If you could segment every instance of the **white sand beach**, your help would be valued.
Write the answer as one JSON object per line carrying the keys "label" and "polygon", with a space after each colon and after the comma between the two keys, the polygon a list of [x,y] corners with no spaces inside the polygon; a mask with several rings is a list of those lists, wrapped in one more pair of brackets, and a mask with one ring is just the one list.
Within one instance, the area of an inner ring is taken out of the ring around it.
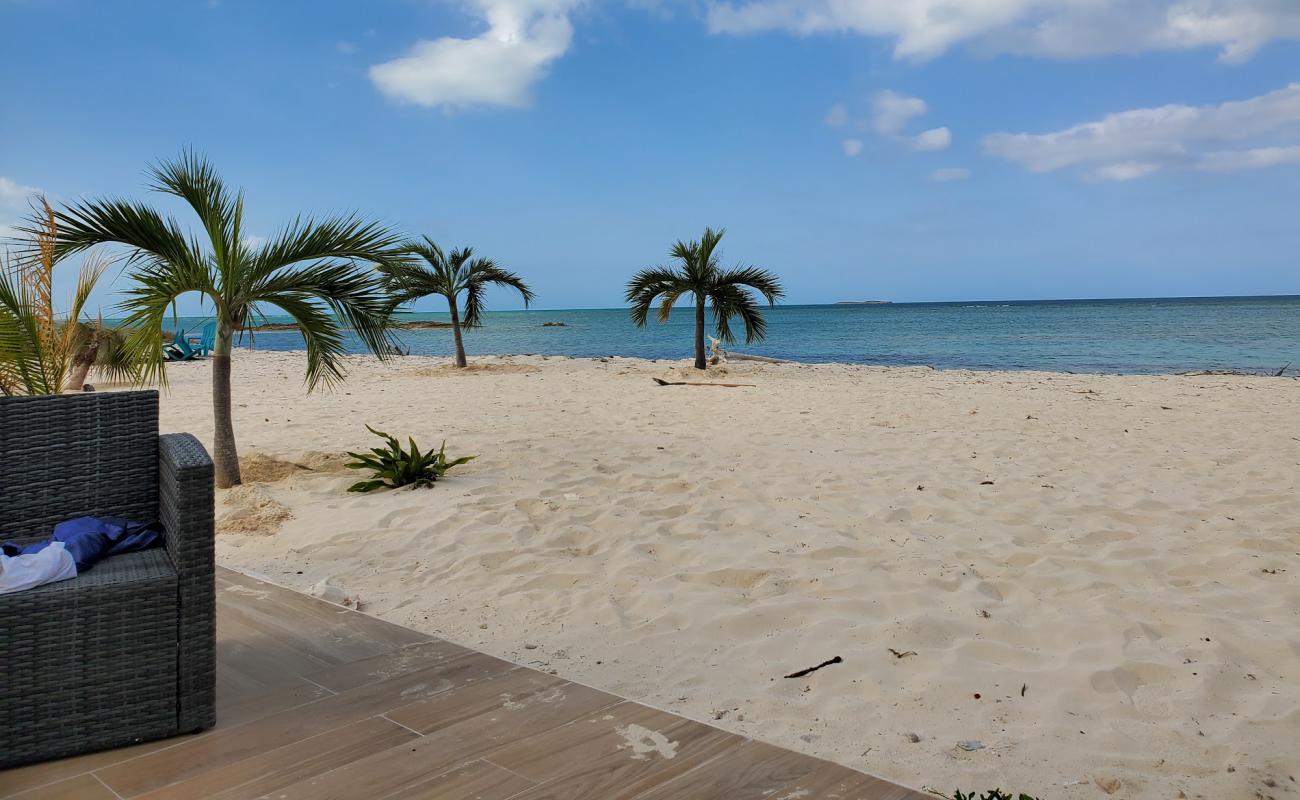
{"label": "white sand beach", "polygon": [[[463,373],[436,359],[354,360],[348,381],[332,393],[304,394],[302,354],[238,351],[234,364],[235,417],[248,483],[218,496],[220,563],[304,591],[327,579],[377,616],[682,714],[918,787],[1016,790],[1051,798],[1282,798],[1300,793],[1300,380],[1204,376],[1135,377],[755,364],[733,365],[707,377],[754,388],[658,387],[650,377],[701,380],[685,363],[528,357],[474,359]],[[346,494],[357,473],[339,470],[341,452],[375,444],[364,424],[477,459],[430,490]],[[161,427],[212,440],[209,365],[172,365]],[[800,679],[781,677],[837,656],[844,660]]]}

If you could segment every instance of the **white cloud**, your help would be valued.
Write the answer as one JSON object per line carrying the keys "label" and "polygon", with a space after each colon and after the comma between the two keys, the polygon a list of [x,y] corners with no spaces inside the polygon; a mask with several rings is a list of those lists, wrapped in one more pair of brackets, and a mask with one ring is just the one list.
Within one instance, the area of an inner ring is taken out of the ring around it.
{"label": "white cloud", "polygon": [[929,181],[937,183],[942,183],[967,180],[971,177],[971,171],[966,168],[937,168],[930,174]]}
{"label": "white cloud", "polygon": [[544,77],[550,65],[568,51],[574,31],[568,15],[584,0],[472,0],[470,8],[485,21],[488,29],[473,39],[447,37],[418,41],[405,56],[370,67],[371,81],[385,94],[395,100],[429,106],[459,107],[476,105],[527,106],[532,85]]}
{"label": "white cloud", "polygon": [[5,243],[22,236],[15,226],[23,214],[29,209],[32,197],[41,193],[37,188],[23,185],[7,177],[0,176],[0,249]]}
{"label": "white cloud", "polygon": [[[1077,125],[1058,132],[1043,134],[991,134],[981,141],[987,154],[1021,164],[1034,172],[1049,172],[1070,167],[1082,168],[1089,180],[1130,180],[1175,167],[1224,172],[1265,167],[1300,161],[1300,83],[1293,83],[1285,88],[1245,100],[1206,106],[1170,105],[1113,113],[1098,121]],[[1242,147],[1224,149],[1223,143],[1238,142]]]}
{"label": "white cloud", "polygon": [[872,102],[873,122],[875,129],[882,135],[895,136],[901,133],[912,120],[925,115],[929,111],[925,101],[919,98],[912,97],[890,90],[883,90],[875,95]]}
{"label": "white cloud", "polygon": [[963,43],[987,53],[1011,53],[1063,58],[1207,47],[1219,48],[1222,61],[1245,61],[1271,40],[1300,40],[1300,3],[1293,0],[724,0],[709,7],[708,26],[715,33],[744,34],[781,29],[798,34],[851,33],[893,40],[895,58],[922,60],[936,57]]}
{"label": "white cloud", "polygon": [[[928,114],[929,108],[923,99],[887,89],[877,92],[871,99],[869,115],[854,119],[844,102],[835,104],[827,114],[824,121],[831,128],[842,128],[850,125],[856,130],[873,130],[883,139],[905,145],[913,150],[922,152],[946,150],[950,146],[952,137],[949,128],[939,127],[925,130],[913,135],[907,133],[908,127],[916,120]],[[862,152],[863,142],[855,137],[842,141],[846,155],[855,156]]]}
{"label": "white cloud", "polygon": [[336,52],[343,55],[351,55],[357,53],[357,47],[355,43],[344,40],[339,40],[335,46]]}
{"label": "white cloud", "polygon": [[1231,172],[1264,168],[1285,164],[1300,163],[1300,145],[1253,148],[1247,150],[1210,152],[1203,155],[1197,165],[1198,169],[1214,172]]}
{"label": "white cloud", "polygon": [[0,176],[0,209],[15,209],[26,208],[31,197],[40,193],[40,189],[22,185],[7,177]]}
{"label": "white cloud", "polygon": [[927,130],[913,137],[911,141],[912,149],[919,151],[939,151],[947,149],[951,143],[951,134],[948,128],[942,127]]}

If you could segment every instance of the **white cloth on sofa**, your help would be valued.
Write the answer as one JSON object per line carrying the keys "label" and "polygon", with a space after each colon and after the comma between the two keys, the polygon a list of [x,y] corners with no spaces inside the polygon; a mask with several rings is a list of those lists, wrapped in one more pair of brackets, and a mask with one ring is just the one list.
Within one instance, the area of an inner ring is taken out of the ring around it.
{"label": "white cloth on sofa", "polygon": [[0,594],[15,592],[36,587],[45,584],[77,577],[77,571],[75,561],[63,542],[54,542],[38,552],[13,556],[0,555]]}

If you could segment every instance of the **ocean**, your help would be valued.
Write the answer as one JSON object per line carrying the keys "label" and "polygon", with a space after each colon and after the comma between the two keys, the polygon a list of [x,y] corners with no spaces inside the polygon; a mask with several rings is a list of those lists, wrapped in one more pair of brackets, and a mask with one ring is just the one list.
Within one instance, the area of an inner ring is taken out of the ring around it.
{"label": "ocean", "polygon": [[[768,338],[759,345],[733,344],[734,351],[806,362],[841,362],[880,365],[914,365],[977,370],[1041,370],[1096,373],[1156,374],[1195,370],[1277,371],[1285,365],[1300,366],[1300,296],[1277,297],[1181,298],[989,302],[907,303],[876,305],[783,305],[767,312]],[[689,306],[677,309],[666,325],[653,321],[644,329],[634,327],[625,308],[488,312],[483,327],[464,334],[467,354],[536,354],[592,357],[613,355],[657,359],[691,358],[693,316]],[[448,328],[402,331],[401,342],[413,355],[450,356],[453,335]],[[301,350],[304,342],[297,332],[267,331],[244,338],[243,345],[269,350]],[[448,320],[447,313],[417,313],[404,316],[410,320]],[[199,318],[185,318],[182,325],[202,324]],[[543,327],[545,322],[563,322],[563,327]],[[290,321],[273,315],[269,321]]]}

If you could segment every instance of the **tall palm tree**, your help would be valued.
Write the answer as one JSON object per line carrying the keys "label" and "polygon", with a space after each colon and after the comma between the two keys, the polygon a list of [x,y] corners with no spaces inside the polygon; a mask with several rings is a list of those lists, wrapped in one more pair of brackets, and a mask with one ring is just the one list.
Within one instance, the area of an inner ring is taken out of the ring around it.
{"label": "tall palm tree", "polygon": [[631,317],[638,327],[645,327],[652,305],[662,297],[657,315],[660,322],[666,322],[675,303],[686,294],[693,298],[695,310],[695,368],[703,370],[707,367],[704,338],[706,304],[712,307],[718,338],[727,343],[734,340],[730,324],[732,316],[738,316],[744,325],[746,343],[761,341],[766,336],[766,323],[759,306],[749,289],[756,290],[772,306],[785,294],[778,277],[769,271],[753,267],[738,266],[729,270],[720,267],[721,252],[717,248],[726,230],[706,228],[699,240],[688,242],[678,241],[669,253],[678,263],[677,268],[658,266],[642,270],[629,281],[625,299],[631,304]]}
{"label": "tall palm tree", "polygon": [[70,306],[63,314],[54,309],[53,272],[60,259],[56,253],[58,227],[54,210],[42,196],[33,201],[34,214],[27,229],[30,238],[20,245],[19,257],[0,259],[0,395],[56,394],[65,389],[81,389],[92,366],[112,379],[136,382],[141,376],[140,363],[124,350],[119,332],[98,321],[83,320],[82,313],[97,282],[109,263],[93,253],[84,260]]}
{"label": "tall palm tree", "polygon": [[[534,298],[534,293],[519,276],[499,266],[490,259],[474,257],[472,248],[453,249],[448,255],[426,235],[421,241],[409,242],[400,249],[407,259],[383,265],[379,270],[384,274],[385,284],[393,298],[394,307],[436,294],[445,298],[449,306],[454,338],[456,367],[467,367],[461,329],[481,326],[487,285],[492,284],[513,288],[521,294],[526,308]],[[464,293],[464,306],[458,310],[459,296]]]}
{"label": "tall palm tree", "polygon": [[148,168],[150,189],[180,198],[196,212],[203,236],[188,234],[175,220],[138,201],[96,198],[57,210],[59,254],[68,254],[101,244],[117,244],[128,248],[127,268],[133,281],[120,305],[130,329],[128,348],[145,360],[146,377],[165,381],[163,346],[160,331],[168,311],[183,294],[198,293],[215,308],[216,334],[212,357],[215,471],[217,487],[226,488],[242,482],[231,411],[231,363],[234,337],[273,305],[293,318],[304,338],[307,354],[307,391],[344,378],[345,329],[351,329],[366,347],[383,359],[390,350],[388,299],[371,266],[386,261],[401,239],[384,226],[352,216],[296,219],[261,244],[245,236],[243,193],[230,191],[208,160],[190,152]]}

